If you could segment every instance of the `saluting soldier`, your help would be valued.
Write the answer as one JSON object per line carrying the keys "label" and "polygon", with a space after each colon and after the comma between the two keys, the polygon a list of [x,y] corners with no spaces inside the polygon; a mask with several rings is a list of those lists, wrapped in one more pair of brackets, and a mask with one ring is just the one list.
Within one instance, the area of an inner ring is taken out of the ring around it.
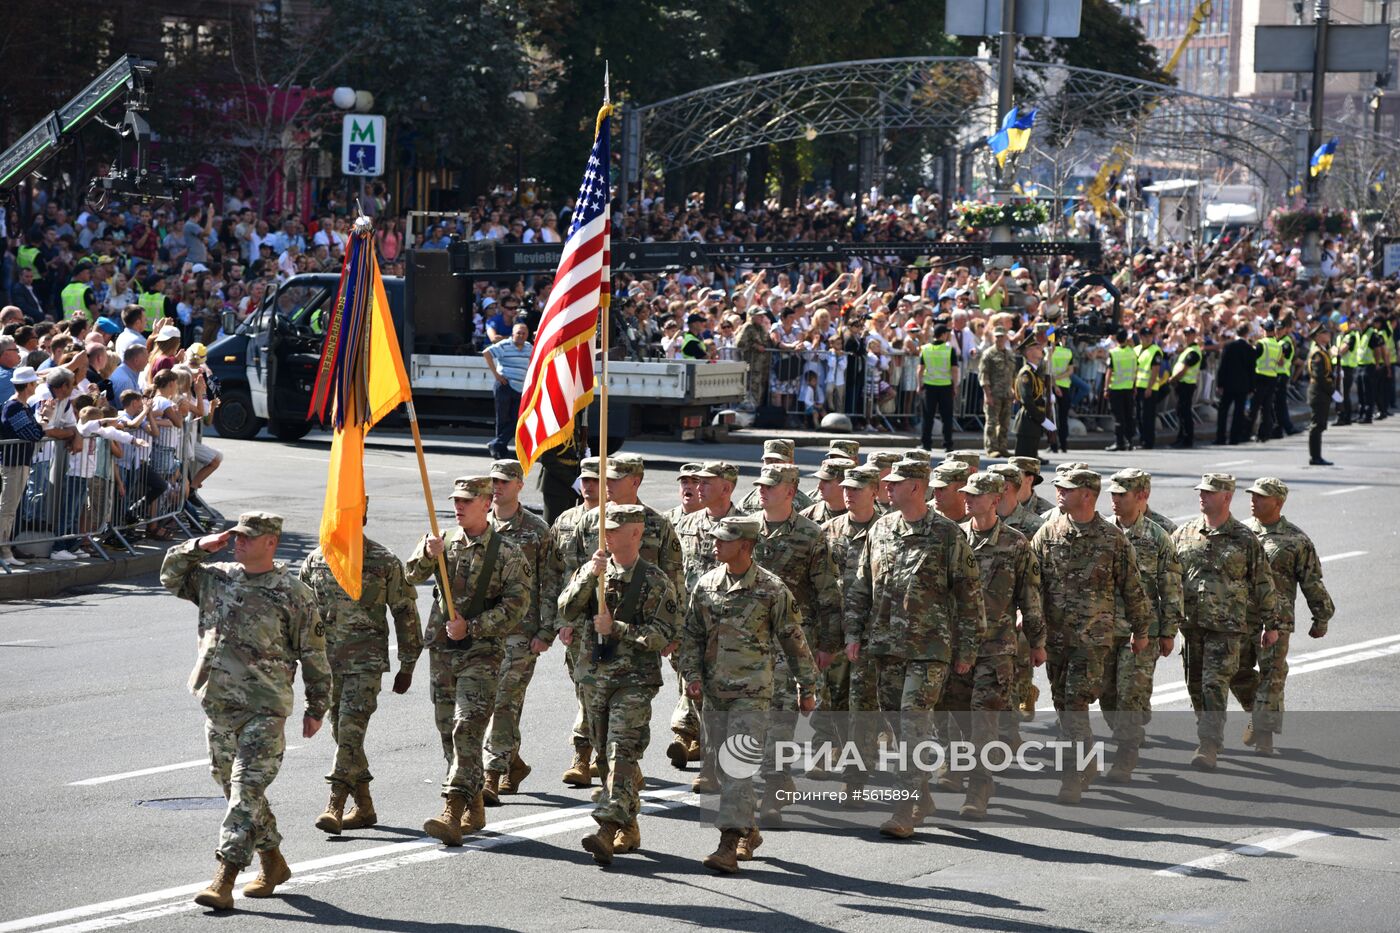
{"label": "saluting soldier", "polygon": [[[763,442],[762,464],[766,465],[771,464],[794,464],[796,444],[794,440],[782,438],[770,438]],[[758,493],[758,488],[754,487],[747,493],[739,504],[739,509],[746,514],[755,514],[762,511],[762,505]],[[806,509],[815,503],[813,499],[799,489],[795,501],[797,510]]]}
{"label": "saluting soldier", "polygon": [[849,469],[857,465],[854,461],[841,457],[827,457],[813,475],[818,481],[817,492],[819,499],[812,505],[800,511],[801,515],[821,525],[846,511],[840,484]]}
{"label": "saluting soldier", "polygon": [[[239,872],[259,854],[261,872],[242,891],[247,897],[268,897],[292,874],[280,851],[281,836],[265,793],[280,769],[285,747],[285,721],[292,713],[295,670],[300,663],[306,699],[301,736],[310,739],[318,731],[330,700],[331,676],[325,652],[324,625],[318,617],[311,592],[275,556],[282,528],[282,517],[266,512],[247,512],[231,529],[184,542],[167,552],[160,572],[161,583],[172,593],[199,606],[199,653],[187,685],[199,698],[206,717],[205,729],[212,774],[228,801],[216,850],[217,870],[209,886],[193,899],[202,906],[225,910],[233,908],[233,886]],[[234,562],[209,562],[233,540]]]}
{"label": "saluting soldier", "polygon": [[1336,389],[1332,359],[1328,349],[1331,342],[1331,333],[1324,324],[1318,324],[1308,335],[1312,343],[1306,362],[1309,375],[1308,402],[1311,413],[1311,422],[1308,439],[1311,465],[1333,465],[1322,457],[1322,433],[1327,427],[1330,409]]}
{"label": "saluting soldier", "polygon": [[[599,457],[586,457],[579,462],[579,479],[582,501],[559,515],[551,527],[551,537],[554,548],[560,559],[561,580],[568,581],[583,563],[580,555],[584,552],[579,544],[579,525],[588,510],[596,509],[599,502]],[[563,784],[575,787],[588,787],[592,785],[593,751],[582,692],[574,673],[582,641],[571,640],[565,646],[565,665],[575,688],[577,707],[572,733],[573,761],[562,777]]]}

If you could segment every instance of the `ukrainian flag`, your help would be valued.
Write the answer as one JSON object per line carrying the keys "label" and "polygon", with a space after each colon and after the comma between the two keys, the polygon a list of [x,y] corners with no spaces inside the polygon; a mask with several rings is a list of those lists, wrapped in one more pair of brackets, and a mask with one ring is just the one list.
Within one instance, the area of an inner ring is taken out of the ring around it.
{"label": "ukrainian flag", "polygon": [[996,158],[999,166],[1004,166],[1009,155],[1025,151],[1037,111],[1033,109],[1022,115],[1014,105],[1003,119],[999,131],[988,138],[988,145]]}
{"label": "ukrainian flag", "polygon": [[1340,139],[1334,136],[1321,146],[1313,153],[1310,163],[1310,174],[1314,177],[1327,173],[1330,169]]}

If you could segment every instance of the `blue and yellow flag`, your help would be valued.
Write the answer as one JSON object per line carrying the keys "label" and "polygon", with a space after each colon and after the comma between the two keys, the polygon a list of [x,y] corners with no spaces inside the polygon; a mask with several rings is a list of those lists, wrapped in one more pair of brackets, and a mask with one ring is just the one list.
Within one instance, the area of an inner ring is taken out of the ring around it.
{"label": "blue and yellow flag", "polygon": [[1371,186],[1373,191],[1378,194],[1382,192],[1387,175],[1387,169],[1381,169],[1377,175]]}
{"label": "blue and yellow flag", "polygon": [[1021,152],[1026,149],[1037,112],[1034,108],[1025,114],[1021,113],[1018,108],[1013,106],[1004,117],[998,132],[989,137],[987,143],[997,160],[999,166],[1004,166],[1009,155]]}
{"label": "blue and yellow flag", "polygon": [[369,429],[403,402],[411,402],[411,391],[377,261],[369,221],[361,217],[351,236],[341,276],[339,293],[329,321],[308,418],[315,414],[324,420],[327,404],[334,398],[334,427],[327,486],[320,529],[320,544],[329,568],[342,588],[355,600],[361,595],[363,534],[366,500],[363,466],[364,440]]}
{"label": "blue and yellow flag", "polygon": [[1313,154],[1310,161],[1310,174],[1314,177],[1325,174],[1330,170],[1339,142],[1339,138],[1334,136],[1320,146]]}

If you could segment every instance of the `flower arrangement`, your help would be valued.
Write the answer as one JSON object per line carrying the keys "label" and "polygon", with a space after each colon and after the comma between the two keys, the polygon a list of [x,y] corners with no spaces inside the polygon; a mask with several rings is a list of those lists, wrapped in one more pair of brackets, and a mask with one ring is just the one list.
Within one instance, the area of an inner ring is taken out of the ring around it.
{"label": "flower arrangement", "polygon": [[1003,225],[1015,227],[1033,227],[1047,222],[1049,218],[1048,208],[1038,201],[1027,201],[1008,204],[973,201],[965,201],[953,206],[957,224],[966,229],[984,229]]}
{"label": "flower arrangement", "polygon": [[1290,241],[1300,239],[1309,233],[1325,233],[1331,235],[1345,234],[1351,230],[1351,221],[1346,213],[1320,211],[1309,208],[1287,209],[1279,208],[1271,212],[1267,221],[1269,229],[1281,240]]}

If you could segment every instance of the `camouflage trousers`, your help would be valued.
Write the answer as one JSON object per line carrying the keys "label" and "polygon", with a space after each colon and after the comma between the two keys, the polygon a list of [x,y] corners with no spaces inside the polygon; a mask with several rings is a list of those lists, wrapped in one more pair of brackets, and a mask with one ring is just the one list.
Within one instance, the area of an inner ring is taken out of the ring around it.
{"label": "camouflage trousers", "polygon": [[[1009,709],[1017,711],[1030,693],[1034,680],[1034,668],[1030,658],[1030,646],[1023,632],[1017,630],[1017,651],[1014,657],[1014,675],[1009,700]],[[1001,736],[1009,741],[1019,731],[1019,722],[1017,716],[1005,716],[1000,719]]]}
{"label": "camouflage trousers", "polygon": [[572,728],[572,744],[576,750],[591,747],[592,737],[588,719],[587,705],[583,689],[574,678],[574,672],[581,648],[582,639],[576,636],[566,648],[564,657],[566,669],[574,686],[577,703],[576,714]]}
{"label": "camouflage trousers", "polygon": [[[997,738],[1001,720],[1010,718],[1000,714],[1010,709],[1011,692],[1015,675],[1015,656],[1008,654],[996,655],[979,655],[972,669],[961,675],[951,670],[937,708],[945,717],[939,725],[938,736],[945,745],[959,737],[973,743],[978,750]],[[978,772],[982,771],[979,754]]]}
{"label": "camouflage trousers", "polygon": [[332,770],[325,779],[332,785],[339,785],[346,790],[352,790],[356,784],[373,780],[364,749],[365,736],[370,719],[376,709],[382,678],[380,673],[354,673],[344,674],[333,671],[330,707],[328,711],[332,735],[337,747]]}
{"label": "camouflage trousers", "polygon": [[1099,697],[1102,689],[1106,654],[1110,651],[1107,645],[1084,644],[1076,634],[1052,630],[1047,645],[1047,670],[1054,706],[1058,714],[1061,737],[1068,741],[1091,742],[1093,737],[1088,710]]}
{"label": "camouflage trousers", "polygon": [[1230,682],[1239,666],[1243,635],[1195,628],[1183,629],[1182,660],[1188,692],[1197,717],[1198,737],[1203,744],[1210,743],[1218,747],[1223,745],[1225,712],[1227,708]]}
{"label": "camouflage trousers", "polygon": [[764,404],[769,377],[769,368],[767,354],[760,354],[757,361],[750,360],[746,383],[746,393],[756,407]]}
{"label": "camouflage trousers", "polygon": [[[886,668],[883,679],[874,654],[862,653],[855,663],[849,662],[849,695],[848,708],[853,713],[898,713],[903,678],[896,678],[894,667]],[[862,721],[875,721],[867,727],[856,727],[852,736],[862,760],[868,762],[874,761],[879,730],[883,729],[893,736],[897,728],[897,717],[867,716],[852,716],[852,725]]]}
{"label": "camouflage trousers", "polygon": [[677,653],[673,652],[669,658],[672,669],[676,672],[679,696],[670,721],[670,728],[674,733],[693,739],[699,739],[701,735],[701,714],[703,699],[699,701],[690,698],[685,691],[685,684],[679,673]]}
{"label": "camouflage trousers", "polygon": [[762,763],[758,750],[765,748],[767,726],[773,701],[771,697],[722,697],[707,691],[702,696],[704,715],[701,721],[707,769],[713,769],[720,786],[718,811],[714,824],[721,830],[733,829],[747,831],[756,825],[753,780]]}
{"label": "camouflage trousers", "polygon": [[852,666],[843,651],[838,651],[825,671],[820,672],[823,683],[822,708],[831,715],[819,717],[816,721],[814,743],[818,748],[825,745],[835,745],[837,752],[847,739],[848,719],[844,714],[850,710],[851,695],[850,690]]}
{"label": "camouflage trousers", "polygon": [[[933,660],[916,660],[884,655],[870,657],[866,675],[874,678],[877,693],[883,697],[897,684],[899,688],[898,704],[893,708],[899,711],[897,730],[899,740],[912,750],[916,744],[933,741],[933,713],[943,693],[950,671],[948,662]],[[860,717],[854,740],[864,760],[871,766],[877,760],[873,755],[877,737],[869,717]],[[910,765],[895,777],[895,785],[906,792],[922,792],[930,775]]]}
{"label": "camouflage trousers", "polygon": [[[768,724],[762,773],[766,780],[779,772],[775,765],[776,744],[780,741],[793,741],[799,709],[799,699],[797,685],[782,652],[776,652],[774,659],[772,706],[772,714]],[[819,676],[817,684],[817,707],[825,711],[831,709],[824,676]],[[822,717],[831,720],[837,717]]]}
{"label": "camouflage trousers", "polygon": [[585,685],[581,688],[591,730],[591,744],[598,752],[600,777],[604,789],[592,814],[595,821],[626,824],[636,819],[640,811],[640,787],[637,782],[638,766],[649,743],[652,703],[659,690],[657,686],[625,684],[621,685]]}
{"label": "camouflage trousers", "polygon": [[985,405],[984,448],[989,453],[1008,450],[1007,441],[1011,418],[1012,399],[1008,396],[1004,397],[994,395],[991,401]]}
{"label": "camouflage trousers", "polygon": [[515,634],[506,639],[505,653],[500,666],[493,715],[485,745],[487,770],[504,774],[508,769],[513,755],[518,752],[521,744],[520,719],[527,689],[533,675],[538,656],[529,649],[531,635]]}
{"label": "camouflage trousers", "polygon": [[1160,651],[1157,638],[1149,638],[1147,646],[1141,653],[1132,654],[1132,636],[1117,636],[1105,657],[1104,670],[1099,706],[1120,745],[1140,746],[1145,736],[1145,728],[1151,717],[1151,701],[1155,667]]}
{"label": "camouflage trousers", "polygon": [[1230,689],[1245,710],[1252,711],[1252,720],[1255,731],[1282,732],[1285,682],[1289,669],[1287,657],[1291,632],[1281,631],[1274,645],[1266,647],[1259,646],[1259,631],[1241,643],[1240,659],[1237,671],[1230,681]]}
{"label": "camouflage trousers", "polygon": [[430,650],[430,692],[447,768],[441,791],[443,796],[462,794],[470,800],[482,790],[482,741],[493,710],[502,658],[501,653],[474,648],[465,650]]}
{"label": "camouflage trousers", "polygon": [[279,772],[285,748],[285,717],[252,714],[239,711],[216,712],[206,709],[206,738],[212,775],[229,802],[221,826],[216,854],[225,861],[241,868],[251,864],[255,851],[267,851],[278,847],[282,840],[274,815],[266,799],[266,791]]}

